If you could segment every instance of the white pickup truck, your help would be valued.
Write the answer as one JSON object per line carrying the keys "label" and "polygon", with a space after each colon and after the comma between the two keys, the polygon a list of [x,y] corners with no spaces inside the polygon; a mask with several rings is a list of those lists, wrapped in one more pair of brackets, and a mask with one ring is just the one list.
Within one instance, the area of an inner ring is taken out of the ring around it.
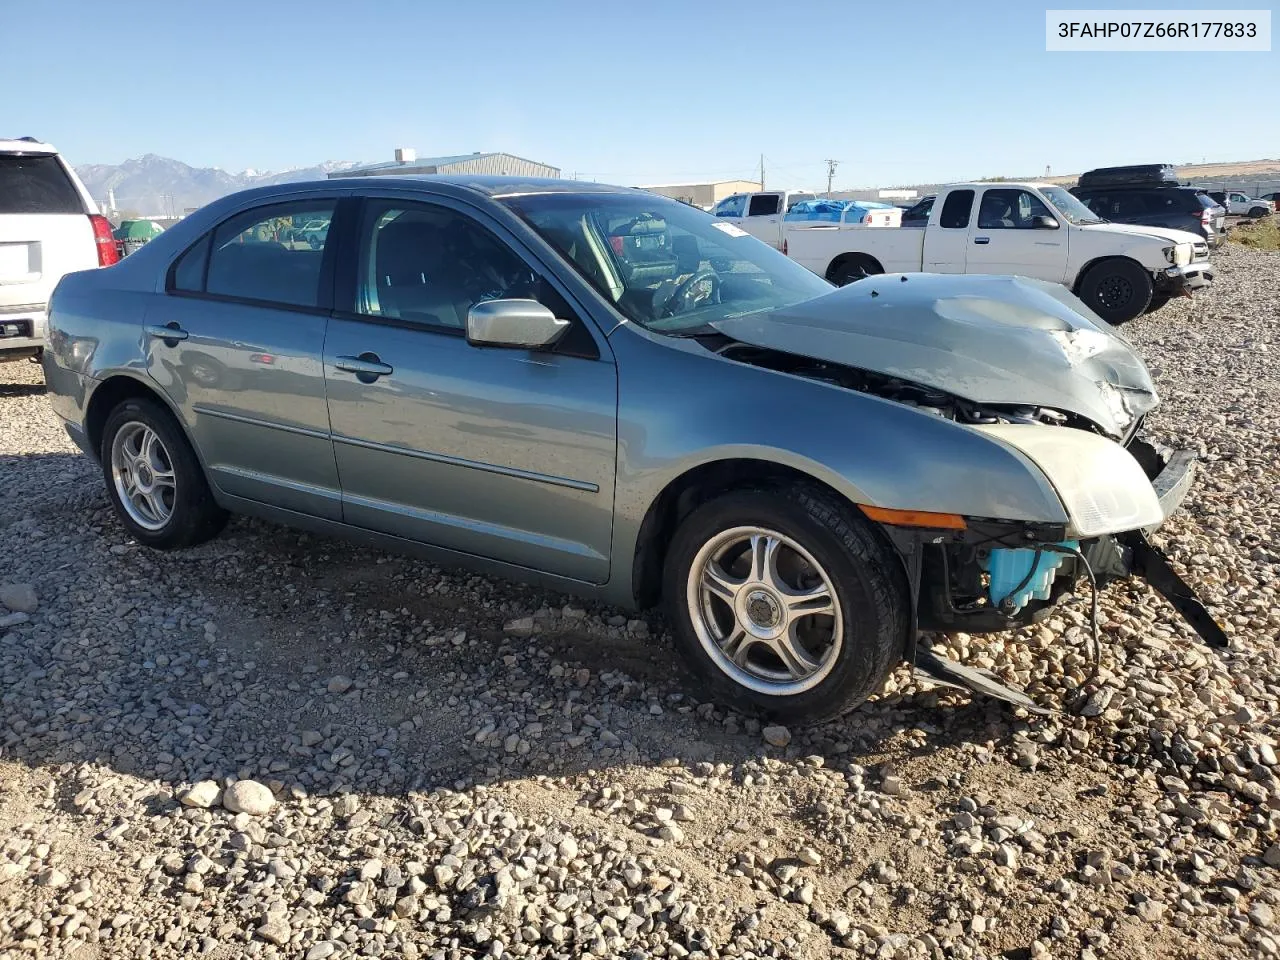
{"label": "white pickup truck", "polygon": [[1114,224],[1103,221],[1063,188],[1050,183],[959,183],[940,190],[923,229],[884,229],[853,231],[798,231],[787,234],[788,255],[815,273],[841,285],[875,274],[915,272],[1004,274],[1021,275],[1064,284],[1107,322],[1120,323],[1163,306],[1171,298],[1211,284],[1214,276],[1205,239],[1184,231],[1155,227]]}
{"label": "white pickup truck", "polygon": [[751,193],[738,193],[722,199],[711,210],[712,215],[729,222],[777,249],[781,249],[784,237],[784,215],[798,202],[817,199],[813,192],[787,191],[762,191]]}

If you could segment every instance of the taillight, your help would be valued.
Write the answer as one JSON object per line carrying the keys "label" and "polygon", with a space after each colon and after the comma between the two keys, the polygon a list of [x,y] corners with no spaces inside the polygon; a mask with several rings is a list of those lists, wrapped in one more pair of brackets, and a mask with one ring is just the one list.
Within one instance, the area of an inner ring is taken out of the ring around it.
{"label": "taillight", "polygon": [[623,255],[624,239],[622,236],[611,236],[609,240],[614,253],[620,257]]}
{"label": "taillight", "polygon": [[89,215],[92,227],[98,256],[98,265],[102,267],[109,266],[119,262],[120,256],[109,221],[101,215]]}
{"label": "taillight", "polygon": [[788,243],[785,237],[782,243],[781,251],[784,255],[788,255]]}
{"label": "taillight", "polygon": [[1202,225],[1206,226],[1210,226],[1214,219],[1212,211],[1209,209],[1202,210]]}

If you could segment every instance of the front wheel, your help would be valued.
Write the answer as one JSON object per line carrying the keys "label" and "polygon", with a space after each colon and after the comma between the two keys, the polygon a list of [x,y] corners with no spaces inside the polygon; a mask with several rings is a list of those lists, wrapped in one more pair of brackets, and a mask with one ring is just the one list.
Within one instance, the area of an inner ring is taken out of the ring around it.
{"label": "front wheel", "polygon": [[226,523],[227,514],[215,503],[199,462],[173,416],[156,401],[133,397],[120,403],[108,416],[103,435],[100,457],[109,498],[123,524],[139,542],[156,549],[172,549],[198,544],[215,536]]}
{"label": "front wheel", "polygon": [[1133,260],[1115,259],[1101,262],[1090,268],[1081,280],[1078,292],[1079,298],[1105,321],[1117,325],[1141,315],[1146,311],[1154,295],[1153,279],[1147,271]]}
{"label": "front wheel", "polygon": [[878,691],[904,650],[910,620],[908,592],[901,560],[856,511],[825,492],[803,485],[777,490],[755,490],[728,494],[700,506],[681,524],[672,542],[665,571],[664,598],[676,646],[697,677],[722,699],[742,709],[790,720],[815,721],[841,715]]}

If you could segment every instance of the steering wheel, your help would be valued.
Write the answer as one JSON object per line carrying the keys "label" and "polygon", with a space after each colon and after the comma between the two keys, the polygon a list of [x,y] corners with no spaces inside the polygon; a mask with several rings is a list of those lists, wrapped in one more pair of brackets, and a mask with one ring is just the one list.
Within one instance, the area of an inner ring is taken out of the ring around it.
{"label": "steering wheel", "polygon": [[[718,303],[720,280],[718,274],[710,270],[699,270],[678,285],[663,305],[659,319],[664,319],[693,308],[701,301],[706,300]],[[710,289],[707,294],[700,296],[691,296],[698,284],[705,281],[710,282]]]}

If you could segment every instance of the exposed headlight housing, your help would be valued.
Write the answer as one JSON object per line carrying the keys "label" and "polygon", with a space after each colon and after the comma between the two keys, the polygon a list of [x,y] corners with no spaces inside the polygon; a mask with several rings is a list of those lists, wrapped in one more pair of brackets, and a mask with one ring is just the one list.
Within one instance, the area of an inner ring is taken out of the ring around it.
{"label": "exposed headlight housing", "polygon": [[1061,427],[1013,424],[998,424],[976,427],[1021,452],[1040,468],[1055,489],[1069,516],[1067,539],[1090,539],[1102,535],[1158,526],[1164,519],[1164,513],[1150,481],[1135,458],[1117,443],[1092,433]]}
{"label": "exposed headlight housing", "polygon": [[1171,264],[1175,263],[1175,246],[1171,245],[1163,248],[1162,252],[1167,262]]}

